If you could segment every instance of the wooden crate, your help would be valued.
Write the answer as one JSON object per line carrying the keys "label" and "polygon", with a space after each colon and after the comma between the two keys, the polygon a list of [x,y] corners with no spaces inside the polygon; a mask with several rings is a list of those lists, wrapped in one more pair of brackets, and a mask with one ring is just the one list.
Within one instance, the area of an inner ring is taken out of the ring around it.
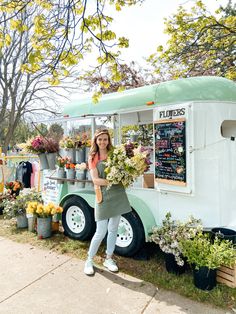
{"label": "wooden crate", "polygon": [[233,268],[222,266],[217,270],[217,282],[222,283],[232,288],[236,288],[236,263]]}

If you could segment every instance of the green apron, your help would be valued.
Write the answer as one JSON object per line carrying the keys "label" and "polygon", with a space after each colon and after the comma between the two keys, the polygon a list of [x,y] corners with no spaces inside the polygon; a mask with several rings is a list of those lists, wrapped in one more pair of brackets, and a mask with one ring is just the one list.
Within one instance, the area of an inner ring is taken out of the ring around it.
{"label": "green apron", "polygon": [[[103,198],[102,202],[98,204],[97,202],[95,205],[95,221],[103,220],[108,219],[115,216],[121,215],[127,213],[131,211],[131,209],[127,196],[126,192],[122,184],[116,184],[118,185],[113,185],[107,190],[107,186],[101,186],[102,194]],[[105,179],[106,175],[104,171],[105,167],[105,163],[103,161],[99,161],[97,164],[98,175],[100,179],[101,178]]]}

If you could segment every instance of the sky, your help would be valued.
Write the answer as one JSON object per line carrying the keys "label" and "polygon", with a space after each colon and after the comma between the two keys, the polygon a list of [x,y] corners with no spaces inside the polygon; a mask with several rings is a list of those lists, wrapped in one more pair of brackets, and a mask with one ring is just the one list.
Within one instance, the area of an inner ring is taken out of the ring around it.
{"label": "sky", "polygon": [[[191,7],[193,3],[193,0],[145,0],[145,2],[141,5],[132,6],[128,8],[124,8],[119,12],[112,12],[114,20],[112,24],[112,29],[120,36],[124,36],[129,38],[130,47],[127,49],[123,49],[123,57],[125,61],[131,61],[133,60],[142,63],[143,61],[143,57],[147,57],[151,54],[154,53],[157,46],[165,43],[167,39],[167,35],[163,33],[164,27],[164,18],[169,17],[176,12],[179,5],[183,5],[185,7]],[[226,5],[229,0],[203,0],[210,12],[212,12],[221,5]]]}

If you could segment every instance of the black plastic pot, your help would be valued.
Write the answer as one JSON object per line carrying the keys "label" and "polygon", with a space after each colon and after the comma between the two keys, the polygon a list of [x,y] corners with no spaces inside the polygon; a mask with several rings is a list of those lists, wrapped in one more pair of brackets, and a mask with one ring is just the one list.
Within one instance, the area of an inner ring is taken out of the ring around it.
{"label": "black plastic pot", "polygon": [[229,240],[233,242],[233,244],[236,244],[236,231],[232,230],[233,229],[221,228],[214,228],[211,230],[215,238],[215,236],[216,236],[222,239]]}
{"label": "black plastic pot", "polygon": [[165,259],[165,264],[167,272],[177,274],[175,275],[179,275],[185,272],[186,268],[186,265],[180,266],[178,265],[175,259],[175,256],[172,254],[165,253],[164,257]]}
{"label": "black plastic pot", "polygon": [[194,281],[194,285],[198,288],[202,290],[212,290],[216,285],[216,269],[208,269],[210,268],[203,266],[205,267],[200,267],[198,270],[194,269],[193,272]]}

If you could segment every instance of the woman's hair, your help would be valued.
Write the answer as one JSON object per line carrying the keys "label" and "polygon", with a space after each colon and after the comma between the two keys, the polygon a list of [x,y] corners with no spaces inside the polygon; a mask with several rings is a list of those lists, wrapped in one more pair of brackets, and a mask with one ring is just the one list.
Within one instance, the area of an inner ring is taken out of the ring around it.
{"label": "woman's hair", "polygon": [[106,129],[97,129],[95,132],[94,137],[92,141],[91,148],[89,153],[89,157],[90,156],[92,160],[96,154],[99,150],[99,148],[96,142],[97,138],[101,135],[103,134],[107,134],[108,136],[108,143],[107,150],[109,151],[111,150],[113,146],[111,141],[111,137],[108,130]]}

